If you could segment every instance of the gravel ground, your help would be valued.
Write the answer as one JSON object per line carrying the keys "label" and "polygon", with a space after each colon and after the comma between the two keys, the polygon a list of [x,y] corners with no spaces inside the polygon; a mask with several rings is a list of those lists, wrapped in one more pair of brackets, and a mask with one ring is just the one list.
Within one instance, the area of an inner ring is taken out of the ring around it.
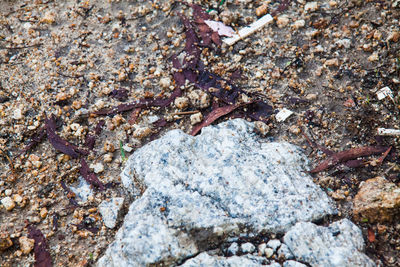
{"label": "gravel ground", "polygon": [[[182,51],[185,44],[184,27],[177,13],[183,12],[190,20],[193,16],[190,8],[178,1],[159,0],[149,1],[0,1],[0,199],[10,197],[16,205],[8,211],[3,206],[0,211],[1,266],[23,265],[35,262],[31,245],[24,246],[30,223],[40,229],[47,239],[54,266],[91,266],[102,254],[121,223],[114,230],[103,226],[97,207],[102,200],[125,195],[119,176],[124,160],[136,148],[168,130],[180,128],[189,133],[198,119],[209,112],[212,98],[189,83],[183,87],[183,96],[165,108],[144,108],[109,116],[94,115],[94,111],[143,98],[168,97],[174,90],[171,56]],[[400,71],[400,1],[371,1],[264,1],[232,0],[228,1],[193,1],[209,11],[212,19],[221,21],[235,29],[240,29],[267,13],[274,15],[274,22],[236,44],[204,49],[201,58],[206,68],[224,78],[240,69],[243,78],[235,83],[249,95],[256,95],[277,110],[285,108],[294,112],[288,119],[278,122],[273,114],[267,125],[260,124],[261,132],[271,139],[288,141],[302,146],[316,165],[325,155],[311,147],[303,132],[318,144],[335,151],[341,151],[354,147],[382,144],[392,146],[392,152],[382,164],[375,164],[376,160],[369,158],[369,163],[359,168],[334,168],[315,174],[315,180],[336,200],[340,210],[339,217],[352,218],[352,201],[362,181],[381,175],[398,184],[400,166],[395,154],[400,145],[397,137],[377,137],[376,128],[398,128]],[[44,127],[46,117],[57,116],[57,133],[64,139],[84,149],[88,135],[96,135],[94,150],[84,157],[102,182],[109,185],[107,190],[98,192],[85,203],[77,207],[70,204],[74,194],[64,189],[78,183],[80,160],[56,151],[46,137],[26,153],[17,155]],[[400,256],[400,225],[395,221],[386,223],[355,222],[363,229],[367,243],[367,254],[378,264],[398,267]],[[387,85],[394,95],[379,100],[376,92]],[[164,117],[169,123],[160,128],[152,123]],[[372,230],[376,236],[375,241],[367,236]],[[126,199],[125,212],[132,199]],[[103,120],[102,132],[97,131]],[[90,232],[97,227],[99,232]]]}

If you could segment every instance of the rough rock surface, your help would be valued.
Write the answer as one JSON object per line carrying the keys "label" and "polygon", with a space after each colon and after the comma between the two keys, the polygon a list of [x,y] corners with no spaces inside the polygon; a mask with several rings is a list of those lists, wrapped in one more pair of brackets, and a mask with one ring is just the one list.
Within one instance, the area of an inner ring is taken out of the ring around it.
{"label": "rough rock surface", "polygon": [[392,221],[396,215],[400,214],[399,210],[400,206],[400,187],[399,187],[382,177],[377,177],[369,180],[362,184],[358,193],[354,199],[353,213],[356,220],[367,220],[370,222],[385,222]]}
{"label": "rough rock surface", "polygon": [[250,255],[246,255],[241,257],[237,256],[227,257],[216,256],[212,256],[205,252],[203,252],[194,258],[186,261],[181,267],[189,267],[208,266],[221,267],[225,266],[238,267],[246,266],[251,267],[268,266],[272,267],[273,266],[280,266],[273,263],[270,265],[268,261],[265,257],[262,257]]}
{"label": "rough rock surface", "polygon": [[347,219],[332,223],[329,227],[318,226],[310,222],[299,222],[289,231],[284,235],[284,242],[289,248],[297,260],[302,262],[306,262],[312,266],[336,266],[340,267],[351,266],[361,266],[359,267],[375,266],[374,262],[361,252],[364,250],[364,242],[361,231],[357,226]]}
{"label": "rough rock surface", "polygon": [[119,211],[121,208],[123,204],[124,200],[124,198],[118,197],[114,198],[113,198],[109,201],[103,201],[99,206],[99,211],[102,217],[104,224],[109,228],[114,228],[116,224],[118,216]]}
{"label": "rough rock surface", "polygon": [[285,143],[266,142],[254,133],[253,124],[240,119],[236,119],[202,129],[201,135],[194,137],[188,135],[179,130],[170,131],[163,137],[148,144],[135,152],[129,159],[121,176],[124,186],[140,198],[132,203],[123,225],[119,230],[114,241],[97,264],[101,266],[124,266],[180,263],[200,252],[208,250],[213,244],[219,244],[229,236],[234,236],[244,232],[256,234],[265,232],[284,233],[298,221],[312,221],[336,212],[332,202],[322,190],[312,182],[308,174],[304,172],[307,168],[307,159],[296,146]]}

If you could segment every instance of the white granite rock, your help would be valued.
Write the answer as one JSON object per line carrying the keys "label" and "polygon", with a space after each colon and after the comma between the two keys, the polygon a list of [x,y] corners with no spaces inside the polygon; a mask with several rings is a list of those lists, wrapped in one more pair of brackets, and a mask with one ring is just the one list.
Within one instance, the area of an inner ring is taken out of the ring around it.
{"label": "white granite rock", "polygon": [[183,264],[179,266],[186,267],[210,266],[217,267],[245,267],[243,266],[249,267],[272,266],[270,265],[265,265],[269,262],[265,258],[251,255],[245,255],[240,257],[238,256],[227,257],[217,256],[212,256],[205,252],[204,252],[193,258],[187,261]]}
{"label": "white granite rock", "polygon": [[113,198],[109,201],[103,201],[98,207],[104,223],[106,227],[111,228],[111,229],[115,227],[118,216],[118,213],[123,204],[124,198]]}
{"label": "white granite rock", "polygon": [[[312,178],[304,171],[309,168],[307,159],[300,149],[288,143],[269,143],[255,135],[253,124],[240,119],[236,119],[202,129],[201,135],[194,137],[188,135],[179,130],[172,130],[163,137],[148,144],[137,150],[128,160],[121,177],[123,184],[132,194],[141,197],[132,203],[123,225],[118,232],[116,239],[99,262],[98,266],[129,266],[178,263],[202,251],[206,251],[213,244],[231,236],[240,235],[243,230],[248,234],[258,234],[267,232],[284,233],[293,225],[300,221],[312,221],[336,212],[332,202],[322,190],[312,182]],[[144,194],[140,196],[140,188],[146,188]]]}
{"label": "white granite rock", "polygon": [[361,252],[364,250],[364,242],[361,231],[357,226],[347,219],[332,223],[329,227],[318,226],[310,222],[299,222],[289,231],[284,235],[284,242],[294,255],[296,260],[308,263],[312,266],[336,266],[340,267],[351,266],[361,266],[365,267],[370,266],[375,266],[374,262]]}
{"label": "white granite rock", "polygon": [[282,244],[278,250],[277,255],[278,253],[278,257],[284,259],[289,260],[294,259],[294,255],[291,252],[286,244]]}
{"label": "white granite rock", "polygon": [[307,265],[303,264],[302,263],[291,260],[287,261],[286,260],[283,264],[283,267],[307,267]]}

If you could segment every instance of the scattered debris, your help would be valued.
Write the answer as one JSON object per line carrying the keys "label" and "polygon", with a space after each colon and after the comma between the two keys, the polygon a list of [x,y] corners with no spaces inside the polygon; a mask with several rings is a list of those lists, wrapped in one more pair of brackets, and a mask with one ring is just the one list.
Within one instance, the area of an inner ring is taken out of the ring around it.
{"label": "scattered debris", "polygon": [[378,100],[381,100],[387,97],[388,97],[393,101],[394,101],[393,97],[393,93],[391,89],[390,88],[386,86],[386,87],[381,88],[376,94],[378,98]]}
{"label": "scattered debris", "polygon": [[272,22],[273,20],[272,16],[270,14],[266,14],[268,15],[265,15],[255,22],[244,28],[240,30],[239,30],[238,34],[234,34],[233,36],[228,38],[224,38],[223,41],[224,42],[229,45],[232,45],[238,41],[250,35],[266,25]]}
{"label": "scattered debris", "polygon": [[293,114],[293,112],[285,108],[284,108],[278,112],[275,117],[278,122],[282,122],[284,121]]}
{"label": "scattered debris", "polygon": [[377,129],[377,133],[378,135],[387,136],[400,136],[400,130],[398,129],[389,129],[383,128],[379,128]]}

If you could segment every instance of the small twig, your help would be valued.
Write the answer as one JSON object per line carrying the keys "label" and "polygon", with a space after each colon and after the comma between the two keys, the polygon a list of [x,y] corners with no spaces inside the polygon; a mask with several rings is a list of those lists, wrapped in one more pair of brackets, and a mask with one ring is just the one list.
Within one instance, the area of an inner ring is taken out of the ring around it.
{"label": "small twig", "polygon": [[170,114],[173,116],[178,115],[189,115],[199,113],[199,111],[197,110],[193,111],[190,111],[178,112]]}

